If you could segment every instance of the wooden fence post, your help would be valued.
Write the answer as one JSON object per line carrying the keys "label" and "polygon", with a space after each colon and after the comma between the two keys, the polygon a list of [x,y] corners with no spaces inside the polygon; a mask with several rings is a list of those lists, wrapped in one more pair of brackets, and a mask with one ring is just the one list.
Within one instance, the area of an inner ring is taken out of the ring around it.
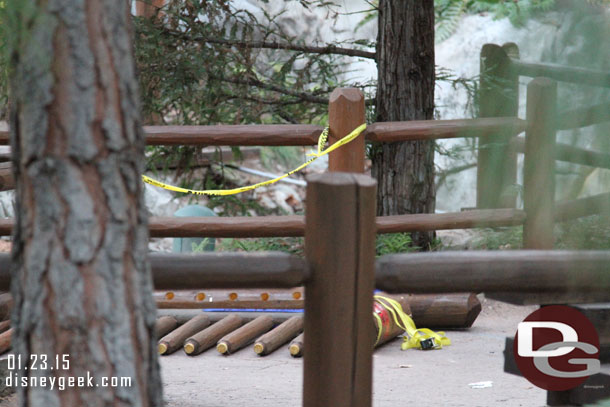
{"label": "wooden fence post", "polygon": [[552,249],[554,241],[553,232],[554,220],[555,166],[556,116],[557,83],[547,78],[536,78],[529,83],[527,90],[527,111],[526,116],[528,124],[526,135],[524,158],[524,208],[526,215],[523,232],[523,240],[524,248],[533,249]]}
{"label": "wooden fence post", "polygon": [[[517,152],[509,146],[509,140],[514,135],[507,131],[479,138],[479,144],[477,167],[477,208],[487,208],[516,207],[517,191],[515,187],[517,166]],[[519,98],[518,77],[511,68],[511,58],[516,59],[520,56],[517,45],[513,43],[506,43],[501,47],[494,44],[485,44],[481,50],[480,63],[479,117],[506,117],[518,115]]]}
{"label": "wooden fence post", "polygon": [[[358,88],[337,88],[331,94],[329,100],[329,143],[333,144],[340,139],[347,135],[352,131],[365,122],[365,103],[363,94]],[[364,173],[365,146],[365,141],[364,136],[359,136],[358,138],[329,154],[329,162],[328,167],[329,171],[336,171]]]}
{"label": "wooden fence post", "polygon": [[375,202],[376,182],[368,176],[338,172],[331,172],[308,177],[307,192],[306,254],[311,270],[310,278],[305,286],[306,295],[304,331],[308,333],[304,338],[306,351],[304,357],[303,407],[331,406],[336,407],[370,407],[372,396],[372,356],[375,331],[371,316],[373,303],[375,248]]}

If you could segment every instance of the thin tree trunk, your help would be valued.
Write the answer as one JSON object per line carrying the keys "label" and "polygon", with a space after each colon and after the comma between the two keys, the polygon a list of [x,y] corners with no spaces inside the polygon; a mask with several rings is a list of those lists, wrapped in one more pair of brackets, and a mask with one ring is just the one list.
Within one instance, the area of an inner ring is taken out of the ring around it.
{"label": "thin tree trunk", "polygon": [[[21,406],[158,406],[162,405],[160,376],[154,341],[155,305],[152,296],[152,282],[147,261],[147,219],[144,209],[140,176],[143,166],[144,140],[139,118],[139,105],[130,24],[130,0],[25,0],[8,2],[7,6],[20,10],[22,32],[16,32],[18,45],[13,51],[11,131],[17,202],[17,217],[14,235],[12,292],[15,300],[12,323],[15,330],[14,349],[23,362],[18,377],[56,378],[91,375],[94,387],[67,387],[63,390],[40,387],[18,387]],[[103,387],[102,377],[131,378],[130,386]],[[34,354],[39,359],[38,370],[26,369]],[[67,355],[69,368],[65,369],[62,355]],[[43,358],[47,363],[46,370],[40,362]]]}
{"label": "thin tree trunk", "polygon": [[[378,73],[377,108],[377,122],[432,119],[434,108],[434,81],[435,77],[434,52],[434,0],[411,1],[379,0],[379,25],[377,51]],[[417,142],[385,143],[372,147],[372,175],[378,180],[377,211],[379,215],[387,215],[434,212],[435,204],[434,163],[434,142],[423,141]],[[429,247],[434,233],[413,233],[413,243],[425,249]]]}

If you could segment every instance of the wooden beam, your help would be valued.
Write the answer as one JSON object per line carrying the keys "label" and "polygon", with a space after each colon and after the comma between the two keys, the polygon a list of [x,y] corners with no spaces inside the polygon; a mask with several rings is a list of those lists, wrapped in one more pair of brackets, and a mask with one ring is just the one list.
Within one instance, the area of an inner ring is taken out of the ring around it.
{"label": "wooden beam", "polygon": [[369,177],[350,173],[333,172],[308,177],[307,200],[306,251],[312,274],[305,287],[306,292],[304,332],[309,332],[304,338],[307,351],[304,357],[303,407],[327,406],[340,407],[370,407],[372,395],[372,344],[375,340],[371,322],[371,311],[373,307],[375,234],[375,197],[376,183]]}
{"label": "wooden beam", "polygon": [[232,253],[171,254],[162,254],[154,253],[149,255],[155,288],[162,289],[236,288],[246,287],[251,288],[289,288],[301,285],[306,281],[308,275],[305,261],[301,258],[284,253],[274,252],[261,252],[243,253]]}
{"label": "wooden beam", "polygon": [[[584,149],[561,143],[556,143],[555,148],[555,160],[594,167],[610,169],[610,154]],[[511,140],[511,144],[517,152],[523,153],[525,150],[525,139],[521,137],[515,137]]]}
{"label": "wooden beam", "polygon": [[[329,144],[331,145],[347,135],[361,125],[365,123],[365,107],[364,96],[360,90],[356,88],[337,88],[331,94],[329,98]],[[363,135],[360,136],[346,145],[330,153],[329,158],[328,167],[329,171],[339,171],[360,173],[364,173],[365,145],[365,139]]]}
{"label": "wooden beam", "polygon": [[610,292],[610,251],[469,251],[467,252],[452,252],[403,254],[383,256],[377,260],[377,288],[390,292],[435,293],[468,292],[514,292],[533,293]]}
{"label": "wooden beam", "polygon": [[[266,237],[299,237],[304,235],[305,227],[305,217],[296,215],[290,216],[232,217],[152,217],[149,222],[150,237],[224,237],[243,238]],[[525,214],[522,210],[510,209],[490,209],[438,214],[412,214],[376,217],[377,233],[383,234],[419,231],[463,229],[490,227],[517,226],[524,224]],[[0,219],[0,236],[10,236],[12,232],[13,219]]]}
{"label": "wooden beam", "polygon": [[591,86],[610,87],[610,72],[578,67],[569,67],[561,65],[545,63],[530,63],[512,59],[511,62],[511,68],[517,75],[532,77],[546,77],[558,81],[583,84]]}
{"label": "wooden beam", "polygon": [[526,130],[526,122],[520,119],[511,117],[501,117],[499,118],[461,119],[455,120],[427,120],[400,122],[391,122],[375,123],[368,126],[364,133],[367,140],[378,142],[388,142],[445,139],[451,138],[474,137],[485,137],[495,133],[501,130],[505,130],[511,134],[516,135]]}
{"label": "wooden beam", "polygon": [[[213,125],[211,126],[144,126],[144,131],[146,135],[146,141],[148,145],[185,145],[208,146],[302,146],[317,145],[318,139],[324,127],[313,125]],[[6,122],[0,122],[0,145],[9,145],[9,128]]]}
{"label": "wooden beam", "polygon": [[597,105],[561,112],[558,117],[558,130],[564,130],[578,128],[605,122],[610,121],[610,103],[603,103]]}
{"label": "wooden beam", "polygon": [[555,207],[554,220],[558,222],[566,221],[572,219],[599,214],[610,214],[610,193],[601,194],[575,200],[563,201],[557,202]]}
{"label": "wooden beam", "polygon": [[4,191],[14,189],[15,185],[13,176],[12,167],[12,163],[8,162],[0,163],[0,191]]}
{"label": "wooden beam", "polygon": [[555,187],[555,162],[557,83],[547,78],[536,78],[527,85],[527,110],[526,115],[529,125],[526,133],[523,176],[523,198],[526,215],[523,232],[523,247],[530,249],[552,249],[554,244],[553,229],[554,225],[553,218]]}

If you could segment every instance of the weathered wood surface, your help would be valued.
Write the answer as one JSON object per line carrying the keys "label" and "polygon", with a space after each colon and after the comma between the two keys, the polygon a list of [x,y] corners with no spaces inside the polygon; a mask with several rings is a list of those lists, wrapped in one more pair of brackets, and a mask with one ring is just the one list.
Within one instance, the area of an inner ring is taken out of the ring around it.
{"label": "weathered wood surface", "polygon": [[256,300],[226,300],[209,302],[189,299],[174,298],[170,300],[164,299],[157,299],[156,304],[158,309],[241,309],[282,309],[291,310],[304,308],[304,300],[270,300],[266,301]]}
{"label": "weathered wood surface", "polygon": [[610,87],[610,72],[578,67],[569,67],[561,65],[545,63],[529,63],[513,59],[511,62],[511,68],[516,74],[531,77],[546,77],[558,81],[583,84],[593,86]]}
{"label": "weathered wood surface", "polygon": [[11,316],[11,312],[13,308],[14,303],[12,295],[9,293],[2,293],[4,294],[0,294],[0,320],[2,320],[9,319]]}
{"label": "weathered wood surface", "polygon": [[247,345],[258,337],[272,328],[274,324],[272,316],[266,315],[262,315],[242,326],[236,330],[226,335],[219,340],[216,347],[217,351],[222,354],[230,354],[242,348]]}
{"label": "weathered wood surface", "polygon": [[[292,317],[298,315],[303,315],[303,312],[274,312],[270,314],[269,312],[255,311],[234,312],[226,311],[206,311],[205,313],[209,318],[212,323],[217,322],[229,315],[234,314],[243,319],[244,323],[249,322],[263,315],[271,316],[274,324],[280,324]],[[157,312],[157,316],[163,316],[168,315],[178,319],[179,324],[183,324],[195,316],[202,314],[202,311],[198,309],[159,309]]]}
{"label": "weathered wood surface", "polygon": [[[602,168],[610,168],[610,154],[584,149],[561,143],[556,143],[555,150],[555,160]],[[521,137],[516,137],[511,140],[511,145],[519,152],[525,152],[525,139]]]}
{"label": "weathered wood surface", "polygon": [[195,356],[216,345],[219,340],[228,334],[240,327],[244,322],[243,318],[236,314],[230,314],[202,331],[194,335],[187,339],[184,345],[184,349],[185,353],[191,356]]}
{"label": "weathered wood surface", "polygon": [[162,316],[156,320],[155,327],[155,335],[157,339],[161,338],[178,327],[178,321],[174,317],[168,316]]}
{"label": "weathered wood surface", "polygon": [[208,316],[200,313],[200,314],[194,317],[159,340],[158,347],[159,354],[164,355],[170,354],[182,347],[186,339],[201,331],[211,324]]}
{"label": "weathered wood surface", "polygon": [[289,352],[291,356],[295,357],[299,357],[303,356],[304,348],[304,333],[301,333],[301,334],[291,341],[289,345]]}
{"label": "weathered wood surface", "polygon": [[554,244],[553,228],[554,224],[553,219],[555,187],[555,159],[557,86],[556,82],[546,78],[536,78],[527,85],[527,110],[526,115],[528,123],[526,134],[523,175],[523,198],[526,215],[523,231],[523,247],[529,249],[552,249]]}
{"label": "weathered wood surface", "polygon": [[0,354],[2,354],[11,349],[12,344],[13,332],[13,328],[10,328],[4,332],[0,334]]}
{"label": "weathered wood surface", "polygon": [[[297,237],[304,236],[305,224],[305,217],[294,215],[291,216],[231,217],[208,218],[194,217],[152,217],[149,223],[150,237],[228,237],[239,238],[262,237]],[[512,209],[493,209],[491,210],[476,210],[452,213],[436,214],[417,214],[386,216],[376,217],[377,233],[390,233],[470,228],[481,227],[495,227],[521,225],[525,219],[525,215],[523,211]],[[0,219],[0,236],[10,236],[12,231],[13,219]]]}
{"label": "weathered wood surface", "polygon": [[[515,207],[517,195],[513,186],[516,182],[517,166],[517,155],[508,143],[513,134],[510,128],[500,128],[487,136],[479,138],[478,143],[477,176],[477,207],[481,209],[488,208]],[[480,57],[479,116],[483,118],[506,117],[516,118],[518,114],[519,99],[518,76],[511,72],[509,54],[514,58],[519,58],[519,51],[517,45],[513,43],[508,43],[501,46],[494,44],[484,44],[481,50]]]}
{"label": "weathered wood surface", "polygon": [[[313,125],[289,125],[222,125],[200,126],[144,126],[147,145],[187,145],[210,146],[282,146],[317,145],[318,139],[324,127]],[[0,145],[9,145],[9,129],[6,122],[0,122]]]}
{"label": "weathered wood surface", "polygon": [[564,221],[581,217],[589,216],[597,214],[610,214],[610,193],[605,193],[575,200],[561,201],[556,203],[554,218],[556,222]]}
{"label": "weathered wood surface", "polygon": [[268,355],[298,335],[303,330],[304,320],[302,316],[294,316],[257,339],[255,341],[254,350],[258,355],[263,356]]}
{"label": "weathered wood surface", "polygon": [[311,277],[306,286],[305,320],[304,331],[309,332],[304,339],[307,350],[304,359],[303,407],[325,406],[342,407],[365,407],[371,405],[372,371],[372,346],[375,332],[371,328],[372,293],[374,288],[375,182],[369,177],[353,174],[332,172],[308,177],[307,198],[306,254],[312,271]]}
{"label": "weathered wood surface", "polygon": [[8,319],[1,322],[0,323],[0,333],[7,331],[10,327],[11,326],[11,322],[10,319]]}
{"label": "weathered wood surface", "polygon": [[403,254],[381,256],[377,261],[377,271],[376,278],[377,288],[390,292],[430,293],[485,292],[561,293],[610,293],[610,251],[540,251],[522,250],[520,251],[481,251]]}
{"label": "weathered wood surface", "polygon": [[501,292],[486,293],[486,298],[492,299],[516,305],[543,305],[566,304],[590,304],[604,302],[610,300],[608,292],[602,291],[591,292],[583,291],[555,292],[534,293],[530,292],[521,293],[516,291],[510,292]]}
{"label": "weathered wood surface", "polygon": [[597,105],[561,112],[558,116],[558,122],[557,126],[559,130],[564,130],[584,127],[605,122],[610,121],[610,103],[603,103]]}
{"label": "weathered wood surface", "polygon": [[14,189],[15,186],[13,174],[12,165],[9,161],[4,163],[0,163],[0,191],[4,191]]}
{"label": "weathered wood surface", "polygon": [[471,137],[485,137],[501,130],[505,130],[512,135],[516,135],[526,130],[526,121],[511,117],[498,117],[496,118],[462,119],[450,120],[418,120],[402,122],[382,122],[369,125],[364,134],[368,141],[383,142],[426,140]]}
{"label": "weathered wood surface", "polygon": [[459,293],[457,294],[423,294],[409,295],[408,300],[411,310],[413,319],[417,327],[434,328],[470,328],[482,310],[481,304],[475,293]]}
{"label": "weathered wood surface", "polygon": [[[333,144],[350,133],[365,122],[365,107],[364,96],[360,90],[356,88],[336,88],[331,94],[329,98],[329,145]],[[353,140],[348,144],[332,152],[329,156],[328,167],[329,171],[339,171],[360,173],[364,172],[365,146],[365,139],[362,133],[359,137]]]}
{"label": "weathered wood surface", "polygon": [[210,288],[238,288],[242,287],[253,288],[261,287],[278,288],[289,288],[302,285],[307,277],[307,270],[305,261],[301,258],[284,253],[276,252],[259,252],[255,253],[209,253],[187,254],[149,254],[155,289],[187,289]]}

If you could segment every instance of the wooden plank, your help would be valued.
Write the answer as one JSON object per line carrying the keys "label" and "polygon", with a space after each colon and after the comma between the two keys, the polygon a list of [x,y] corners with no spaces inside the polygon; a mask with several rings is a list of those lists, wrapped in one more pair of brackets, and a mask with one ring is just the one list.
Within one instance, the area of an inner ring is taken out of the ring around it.
{"label": "wooden plank", "polygon": [[304,216],[291,216],[240,217],[152,217],[149,223],[150,237],[233,237],[237,238],[254,237],[292,237],[304,235],[305,221]]}
{"label": "wooden plank", "polygon": [[419,120],[403,122],[389,122],[375,123],[368,126],[364,134],[367,141],[386,142],[429,140],[469,137],[485,137],[504,129],[512,135],[516,135],[526,130],[526,121],[513,117],[497,117],[495,118],[461,119],[451,120]]}
{"label": "wooden plank", "polygon": [[[291,216],[225,217],[152,217],[149,222],[150,237],[220,237],[246,238],[261,237],[299,237],[304,235],[305,227],[305,217],[295,215]],[[496,209],[494,210],[476,210],[452,213],[436,214],[412,214],[376,217],[377,233],[394,233],[420,231],[512,226],[522,225],[525,220],[525,212],[513,209]],[[10,236],[12,232],[13,219],[0,219],[0,236]]]}
{"label": "wooden plank", "polygon": [[530,63],[512,59],[511,62],[511,68],[517,75],[532,77],[536,77],[543,76],[558,81],[583,84],[593,86],[610,87],[610,72],[606,71],[601,71],[579,67],[569,67],[555,64],[545,63]]}
{"label": "wooden plank", "polygon": [[[596,167],[610,169],[610,154],[584,149],[561,143],[556,143],[555,150],[555,160]],[[521,137],[516,137],[511,140],[511,144],[517,152],[525,152],[525,139]]]}
{"label": "wooden plank", "polygon": [[155,288],[163,290],[168,289],[230,288],[256,288],[260,287],[271,288],[289,288],[302,285],[307,277],[307,270],[305,261],[301,258],[284,253],[276,252],[257,252],[243,253],[236,253],[163,254],[153,253],[149,255]]}
{"label": "wooden plank", "polygon": [[[249,322],[262,315],[269,315],[272,317],[274,324],[279,324],[294,316],[303,315],[303,312],[275,312],[271,313],[267,312],[232,312],[206,311],[205,313],[209,318],[212,323],[218,322],[226,317],[226,316],[234,314],[240,317],[245,322]],[[159,309],[157,312],[157,316],[171,316],[177,320],[181,325],[195,316],[202,314],[202,311],[198,309]]]}
{"label": "wooden plank", "polygon": [[[317,145],[318,139],[324,127],[313,125],[290,125],[223,125],[201,126],[144,126],[144,131],[146,135],[146,141],[148,145],[185,145],[208,146],[302,146]],[[6,122],[0,122],[0,145],[9,145],[9,128]]]}
{"label": "wooden plank", "polygon": [[390,292],[432,293],[481,292],[565,293],[597,293],[608,296],[610,292],[610,251],[546,251],[516,250],[514,251],[480,251],[425,253],[387,255],[377,259],[377,269],[376,280],[378,288]]}
{"label": "wooden plank", "polygon": [[476,210],[454,213],[432,214],[420,214],[398,215],[377,217],[377,233],[393,233],[436,230],[463,229],[468,229],[482,227],[491,227],[514,226],[522,225],[525,220],[525,212],[519,210],[507,208],[508,209],[498,209]]}
{"label": "wooden plank", "polygon": [[[350,133],[365,122],[365,107],[364,96],[360,90],[356,88],[336,88],[331,94],[329,98],[329,145],[333,144]],[[365,139],[363,135],[360,136],[346,145],[330,153],[328,167],[329,171],[339,171],[360,173],[364,173],[365,145]]]}
{"label": "wooden plank", "polygon": [[375,182],[367,176],[337,172],[318,175],[308,177],[307,196],[306,254],[312,274],[306,286],[305,323],[305,346],[308,350],[304,357],[303,407],[327,406],[340,407],[367,407],[371,406],[372,382],[372,343],[374,343],[374,332],[371,328],[372,293],[374,286]]}
{"label": "wooden plank", "polygon": [[233,301],[229,300],[209,302],[202,302],[190,299],[178,299],[169,300],[165,299],[156,299],[156,304],[158,309],[201,309],[203,310],[210,309],[282,309],[291,310],[304,308],[304,300],[272,300],[268,301],[254,300],[245,300]]}
{"label": "wooden plank", "polygon": [[610,103],[603,103],[597,105],[561,112],[558,116],[558,130],[565,130],[583,127],[610,121]]}
{"label": "wooden plank", "polygon": [[546,78],[536,78],[527,85],[527,109],[526,116],[529,124],[526,134],[523,179],[524,189],[523,193],[524,209],[527,215],[524,225],[523,236],[523,242],[524,248],[533,249],[552,249],[554,244],[553,227],[553,210],[555,190],[555,159],[557,86],[556,82]]}
{"label": "wooden plank", "polygon": [[[517,194],[513,186],[516,182],[517,164],[517,154],[510,146],[508,142],[513,135],[509,129],[501,128],[495,132],[479,139],[478,144],[477,175],[477,207],[482,209],[486,208],[515,207]],[[518,77],[510,69],[510,60],[509,53],[514,58],[519,58],[519,51],[517,45],[513,43],[508,43],[501,47],[494,44],[484,44],[481,50],[480,62],[479,116],[483,118],[490,117],[517,117],[519,104],[519,90]]]}
{"label": "wooden plank", "polygon": [[589,216],[599,214],[610,214],[610,193],[605,193],[575,200],[561,201],[556,203],[554,218],[556,222],[560,222],[581,217]]}

